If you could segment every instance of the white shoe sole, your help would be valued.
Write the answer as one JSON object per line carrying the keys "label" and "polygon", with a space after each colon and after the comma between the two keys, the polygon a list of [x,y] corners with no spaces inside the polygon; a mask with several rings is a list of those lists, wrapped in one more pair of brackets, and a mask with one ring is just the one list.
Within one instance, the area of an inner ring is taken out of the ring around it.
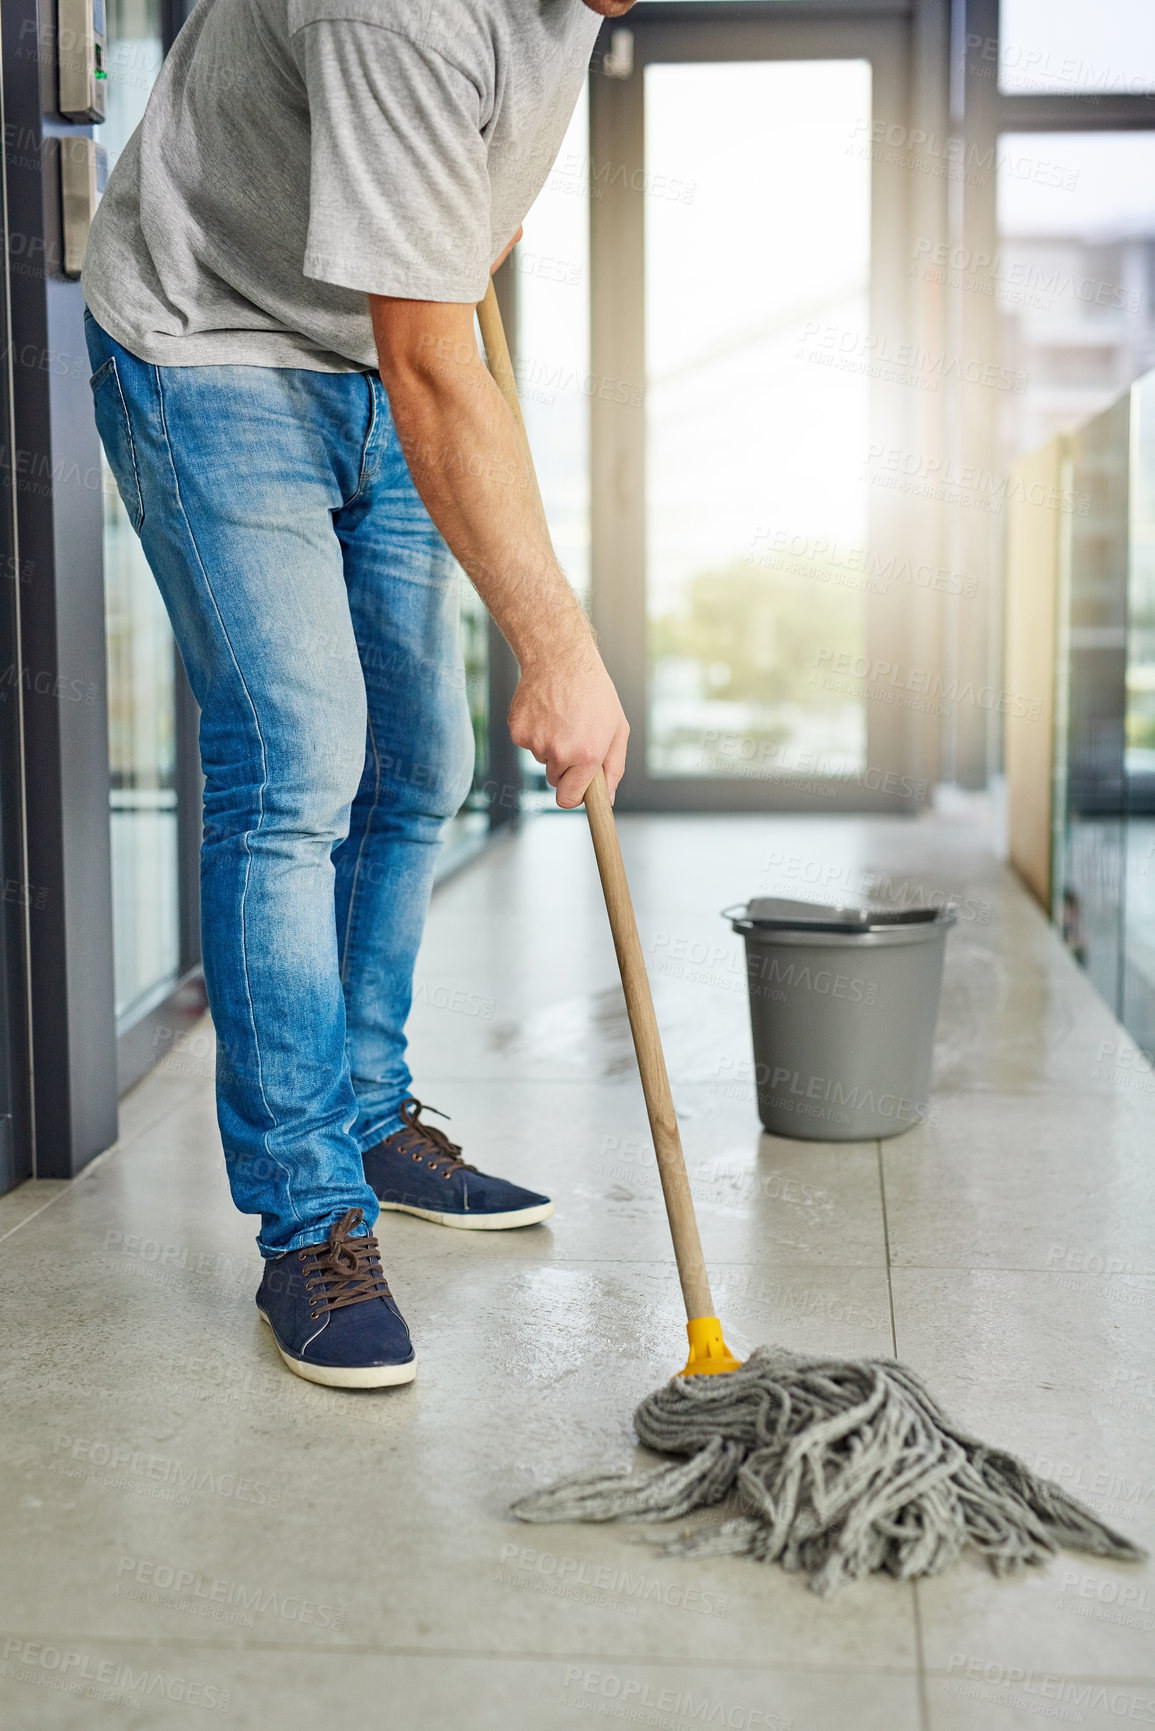
{"label": "white shoe sole", "polygon": [[444,1213],[399,1203],[382,1201],[379,1208],[383,1211],[403,1212],[445,1226],[469,1230],[502,1230],[536,1224],[552,1216],[556,1210],[552,1202],[497,1214]]}
{"label": "white shoe sole", "polygon": [[[288,1354],[272,1332],[277,1349],[287,1367],[295,1374],[305,1380],[326,1386],[342,1388],[368,1388],[399,1385],[412,1382],[416,1375],[416,1358],[399,1365],[344,1367],[327,1366],[298,1359]],[[273,1329],[267,1315],[258,1309],[261,1319]]]}

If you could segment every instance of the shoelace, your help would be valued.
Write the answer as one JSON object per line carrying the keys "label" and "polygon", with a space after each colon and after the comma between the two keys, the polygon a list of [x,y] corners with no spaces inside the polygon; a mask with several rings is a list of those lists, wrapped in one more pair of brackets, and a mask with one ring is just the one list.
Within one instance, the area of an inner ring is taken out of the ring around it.
{"label": "shoelace", "polygon": [[352,1305],[374,1298],[389,1298],[390,1291],[382,1270],[377,1241],[372,1234],[352,1237],[353,1230],[363,1222],[363,1210],[359,1207],[350,1209],[334,1227],[327,1242],[299,1250],[298,1259],[305,1264],[305,1289],[312,1294],[310,1318],[317,1321],[324,1312]]}
{"label": "shoelace", "polygon": [[464,1160],[460,1146],[452,1143],[443,1131],[420,1121],[420,1113],[428,1111],[445,1118],[449,1116],[422,1103],[411,1095],[401,1103],[400,1112],[406,1127],[386,1140],[399,1153],[409,1153],[414,1161],[425,1159],[427,1165],[445,1179],[460,1170],[478,1172],[478,1168]]}

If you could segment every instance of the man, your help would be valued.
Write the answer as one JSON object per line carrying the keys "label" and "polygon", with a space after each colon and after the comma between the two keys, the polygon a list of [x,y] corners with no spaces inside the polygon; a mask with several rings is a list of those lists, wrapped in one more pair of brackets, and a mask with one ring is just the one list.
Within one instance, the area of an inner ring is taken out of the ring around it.
{"label": "man", "polygon": [[613,792],[624,767],[628,723],[537,513],[516,426],[475,347],[472,311],[549,171],[580,90],[601,15],[621,15],[633,0],[201,0],[164,66],[143,121],[115,167],[93,228],[83,278],[97,422],[122,498],[160,586],[199,708],[206,795],[201,898],[205,975],[218,1038],[217,1111],[235,1204],[261,1216],[259,1307],[289,1368],[309,1380],[347,1388],[403,1383],[415,1375],[414,1348],[384,1277],[372,1228],[380,1205],[455,1227],[516,1228],[553,1213],[548,1197],[476,1171],[442,1132],[423,1122],[406,1063],[404,1032],[439,832],[471,785],[472,744],[457,637],[454,557],[467,571],[517,656],[522,674],[510,712],[511,736],[543,762],[560,806],[577,807],[599,766]]}

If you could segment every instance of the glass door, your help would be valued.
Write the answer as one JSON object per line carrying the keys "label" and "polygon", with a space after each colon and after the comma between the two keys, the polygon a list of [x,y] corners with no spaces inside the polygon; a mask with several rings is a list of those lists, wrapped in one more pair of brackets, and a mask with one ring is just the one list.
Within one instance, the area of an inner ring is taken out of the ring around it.
{"label": "glass door", "polygon": [[594,617],[634,728],[625,802],[651,808],[910,805],[912,756],[895,721],[894,689],[923,683],[903,652],[902,589],[917,582],[884,476],[911,393],[938,387],[903,331],[901,151],[879,148],[879,137],[902,134],[906,28],[897,22],[715,25],[706,31],[639,19],[630,77],[594,77],[591,161],[594,249]]}
{"label": "glass door", "polygon": [[[0,661],[5,669],[0,697],[0,877],[4,883],[0,906],[0,1196],[34,1174],[34,1132],[30,1064],[29,922],[32,909],[45,902],[48,890],[29,881],[25,818],[26,795],[23,708],[25,682],[21,648],[21,607],[33,574],[33,561],[21,559],[16,506],[16,477],[11,465],[0,464]],[[6,206],[0,209],[0,234],[5,246],[5,264],[0,273],[0,321],[10,330],[8,264],[10,241]],[[5,427],[12,425],[12,343],[0,361],[0,419]]]}
{"label": "glass door", "polygon": [[845,145],[870,124],[871,68],[865,60],[651,65],[645,70],[645,153],[677,190],[677,197],[651,197],[645,212],[646,596],[646,769],[650,778],[795,774],[807,766],[841,776],[865,768],[866,724],[862,697],[815,681],[816,671],[854,662],[866,652],[864,575],[853,556],[867,544],[868,501],[861,460],[869,438],[869,377],[861,363],[869,333],[870,163]]}

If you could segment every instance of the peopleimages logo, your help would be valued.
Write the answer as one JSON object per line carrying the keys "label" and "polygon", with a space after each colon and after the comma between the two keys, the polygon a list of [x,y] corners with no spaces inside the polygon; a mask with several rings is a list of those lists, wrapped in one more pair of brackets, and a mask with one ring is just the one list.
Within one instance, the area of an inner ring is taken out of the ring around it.
{"label": "peopleimages logo", "polygon": [[869,447],[861,479],[868,483],[1000,514],[1007,504],[1017,502],[1037,508],[1069,511],[1082,517],[1090,513],[1091,495],[1028,479],[1014,472],[997,473],[976,464],[959,464],[952,455],[931,456],[874,441]]}
{"label": "peopleimages logo", "polygon": [[1146,1586],[1069,1568],[1063,1574],[1059,1607],[1073,1614],[1149,1632],[1155,1629],[1152,1599]]}
{"label": "peopleimages logo", "polygon": [[229,1690],[125,1663],[114,1659],[102,1659],[79,1650],[16,1638],[5,1639],[0,1673],[19,1681],[54,1687],[66,1693],[112,1702],[136,1709],[148,1698],[219,1711],[227,1711],[232,1696]]}
{"label": "peopleimages logo", "polygon": [[815,969],[798,962],[783,963],[777,958],[751,955],[748,961],[748,973],[751,997],[766,996],[781,1000],[783,994],[774,990],[775,985],[859,1003],[876,1004],[878,997],[877,983],[820,967]]}
{"label": "peopleimages logo", "polygon": [[598,161],[591,156],[573,153],[555,161],[548,184],[551,190],[566,192],[579,192],[594,199],[601,199],[608,188],[638,192],[650,197],[691,205],[695,196],[697,183],[608,160]]}
{"label": "peopleimages logo", "polygon": [[[751,1075],[759,1094],[775,1109],[794,1112],[801,1116],[824,1118],[836,1122],[848,1122],[850,1113],[866,1112],[899,1122],[914,1124],[928,1120],[928,1102],[912,1100],[885,1090],[880,1091],[817,1074],[807,1075],[796,1069],[759,1063],[751,1065],[748,1060],[722,1059],[717,1066],[719,1077],[732,1070],[736,1078],[743,1074],[748,1083]],[[719,1083],[710,1085],[716,1089],[725,1086]]]}
{"label": "peopleimages logo", "polygon": [[189,1492],[207,1493],[247,1503],[276,1507],[280,1498],[266,1483],[229,1472],[187,1463],[179,1459],[103,1440],[63,1435],[57,1438],[51,1469],[71,1477],[88,1477],[126,1489],[130,1481],[108,1475],[127,1474],[145,1488],[171,1492],[180,1500],[187,1500]]}
{"label": "peopleimages logo", "polygon": [[564,1597],[586,1598],[595,1594],[599,1602],[635,1615],[641,1603],[656,1603],[709,1616],[725,1616],[729,1607],[729,1598],[694,1583],[685,1585],[609,1565],[598,1565],[587,1560],[509,1543],[502,1546],[498,1582]]}
{"label": "peopleimages logo", "polygon": [[844,545],[835,538],[810,535],[779,528],[759,526],[751,540],[747,562],[810,577],[849,588],[862,587],[884,595],[895,585],[969,597],[977,593],[978,579],[947,568],[891,554],[885,555],[865,545]]}
{"label": "peopleimages logo", "polygon": [[915,668],[903,668],[900,664],[847,651],[836,652],[832,647],[818,647],[814,666],[828,669],[830,676],[864,684],[867,696],[892,698],[912,695],[925,703],[937,702],[945,706],[943,713],[950,713],[950,705],[972,705],[992,712],[1036,719],[1041,715],[1041,699],[1011,693],[986,685],[976,687],[972,681],[961,681],[956,677],[946,681],[938,671]]}
{"label": "peopleimages logo", "polygon": [[122,1556],[118,1563],[118,1581],[114,1590],[117,1596],[134,1596],[133,1588],[144,1589],[148,1600],[201,1611],[202,1606],[221,1606],[262,1615],[269,1613],[286,1621],[340,1630],[345,1620],[345,1608],[313,1601],[301,1595],[257,1588],[149,1559]]}
{"label": "peopleimages logo", "polygon": [[1029,375],[997,363],[928,348],[914,342],[866,333],[857,328],[810,320],[805,323],[798,347],[794,351],[795,358],[864,373],[896,383],[910,383],[928,391],[937,390],[939,381],[957,381],[1024,395],[1030,383]]}
{"label": "peopleimages logo", "polygon": [[1001,254],[923,238],[917,241],[913,250],[912,274],[916,273],[920,264],[943,273],[952,273],[952,286],[981,286],[988,292],[1022,289],[1038,295],[1044,306],[1049,307],[1053,299],[1066,298],[1105,308],[1138,312],[1142,304],[1138,294],[1108,280],[1089,277],[1076,278],[1068,271],[1052,263],[1006,260]]}
{"label": "peopleimages logo", "polygon": [[732,1731],[792,1731],[793,1721],[770,1710],[745,1707],[673,1686],[662,1688],[639,1679],[578,1664],[569,1664],[564,1669],[563,1687],[572,1693],[563,1696],[562,1705],[596,1714],[654,1725],[668,1725],[684,1721],[691,1725],[725,1727]]}
{"label": "peopleimages logo", "polygon": [[[948,1663],[947,1691],[1077,1723],[1082,1722],[1087,1709],[1100,1710],[1117,1717],[1145,1723],[1155,1723],[1155,1698],[1109,1685],[1081,1681],[953,1652]],[[1043,1703],[1054,1704],[1051,1711]]]}
{"label": "peopleimages logo", "polygon": [[1074,192],[1079,182],[1079,169],[1003,145],[983,147],[954,135],[945,136],[884,119],[864,119],[857,120],[845,152],[946,178],[959,179],[975,185],[988,185],[993,171],[1003,177]]}

